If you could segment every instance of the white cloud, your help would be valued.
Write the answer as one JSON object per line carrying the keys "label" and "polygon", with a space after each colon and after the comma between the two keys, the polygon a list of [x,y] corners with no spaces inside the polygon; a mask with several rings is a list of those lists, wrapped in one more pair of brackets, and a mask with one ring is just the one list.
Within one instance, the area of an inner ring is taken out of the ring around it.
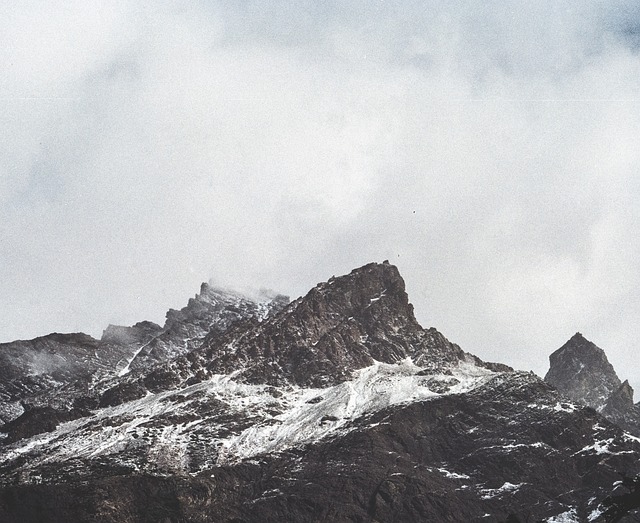
{"label": "white cloud", "polygon": [[318,281],[368,261],[388,258],[400,265],[420,319],[481,356],[544,372],[547,355],[578,329],[610,352],[622,375],[633,363],[627,347],[635,338],[633,314],[638,313],[637,230],[639,100],[638,11],[632,2],[491,2],[487,4],[420,2],[253,3],[161,2],[152,7],[124,2],[30,3],[1,7],[0,58],[5,73],[0,80],[0,125],[6,138],[0,146],[0,291],[5,298],[0,315],[0,336],[5,340],[59,330],[87,330],[96,335],[109,322],[131,323],[146,317],[160,322],[166,308],[179,306],[210,276],[231,285],[268,286],[297,295]]}

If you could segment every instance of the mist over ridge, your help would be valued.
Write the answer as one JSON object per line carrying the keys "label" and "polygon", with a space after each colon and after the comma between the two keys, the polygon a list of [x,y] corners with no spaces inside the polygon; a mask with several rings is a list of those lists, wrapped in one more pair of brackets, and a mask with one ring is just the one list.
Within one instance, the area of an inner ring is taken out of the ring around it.
{"label": "mist over ridge", "polygon": [[[606,350],[615,368],[635,369],[640,283],[637,268],[638,188],[638,6],[633,2],[535,2],[489,2],[482,5],[392,2],[265,3],[169,2],[151,8],[127,1],[6,5],[0,8],[0,59],[6,73],[0,81],[0,126],[6,138],[0,146],[0,340],[28,339],[51,332],[87,332],[97,337],[109,323],[128,325],[146,319],[162,324],[167,309],[180,306],[210,277],[232,288],[271,288],[295,298],[322,280],[373,260],[388,259],[399,266],[421,325],[436,327],[468,351],[544,375],[547,354],[579,330]],[[640,386],[638,375],[629,377],[636,391]]]}

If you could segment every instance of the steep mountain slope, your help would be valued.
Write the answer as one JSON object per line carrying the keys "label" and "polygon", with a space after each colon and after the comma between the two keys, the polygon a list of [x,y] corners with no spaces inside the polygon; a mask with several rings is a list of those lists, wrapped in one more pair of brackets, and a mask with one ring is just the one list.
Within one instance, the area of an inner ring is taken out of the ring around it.
{"label": "steep mountain slope", "polygon": [[112,343],[108,340],[101,342],[83,333],[69,334],[59,334],[55,333],[31,340],[0,344],[0,419],[3,423],[11,420],[22,414],[35,397],[52,391],[77,380],[91,380],[93,376],[111,374],[119,362],[132,356],[135,349],[135,343],[124,344]]}
{"label": "steep mountain slope", "polygon": [[634,434],[640,437],[640,407],[633,404],[633,390],[627,381],[621,382],[613,367],[609,362],[604,351],[578,333],[550,356],[550,368],[544,380],[570,398],[596,409],[608,419]]}
{"label": "steep mountain slope", "polygon": [[256,301],[235,292],[215,288],[203,282],[200,292],[181,311],[169,310],[164,328],[146,320],[131,327],[109,325],[99,341],[85,334],[54,334],[28,341],[18,341],[0,345],[0,428],[9,434],[9,439],[51,430],[60,422],[78,418],[99,405],[102,393],[112,387],[133,370],[144,373],[154,366],[187,353],[202,344],[205,336],[223,332],[238,321],[253,318],[263,319],[290,302],[287,297],[263,291]]}
{"label": "steep mountain slope", "polygon": [[[56,407],[66,400],[66,407],[58,417],[64,422],[78,417],[78,404],[91,409],[123,406],[123,413],[131,408],[130,402],[141,399],[146,406],[149,394],[160,395],[220,375],[232,375],[235,382],[292,387],[307,386],[317,387],[337,384],[348,380],[354,371],[377,362],[397,362],[411,357],[417,365],[438,370],[444,366],[467,360],[484,365],[480,360],[464,353],[459,347],[449,342],[434,329],[424,330],[417,323],[397,269],[389,264],[372,264],[353,271],[350,275],[318,285],[305,296],[269,317],[249,317],[233,324],[225,331],[215,324],[202,346],[183,356],[145,368],[138,368],[103,381],[88,390],[71,389],[56,399]],[[16,436],[35,435],[43,431],[51,432],[56,426],[49,410],[44,410],[48,423],[33,423],[32,416],[17,420],[31,423],[26,431],[21,423],[9,426],[9,441],[15,440]]]}
{"label": "steep mountain slope", "polygon": [[137,352],[127,368],[120,371],[121,375],[130,369],[147,368],[161,362],[186,354],[203,343],[205,336],[223,332],[236,322],[249,318],[264,319],[289,303],[288,297],[261,290],[257,298],[253,299],[232,291],[219,289],[203,282],[199,294],[189,300],[187,306],[178,311],[172,309],[167,312],[165,324],[162,331]]}
{"label": "steep mountain slope", "polygon": [[208,343],[198,352],[209,372],[226,373],[236,370],[242,364],[241,378],[250,381],[278,385],[284,381],[302,386],[325,386],[348,380],[354,370],[371,365],[376,361],[391,363],[410,357],[417,365],[436,367],[462,360],[466,356],[458,346],[450,343],[434,329],[424,330],[417,322],[405,291],[404,283],[396,267],[385,263],[366,265],[346,275],[318,285],[307,294],[264,323],[248,329],[242,324],[226,333],[222,339],[215,339]]}
{"label": "steep mountain slope", "polygon": [[408,361],[398,364],[378,364],[360,371],[354,380],[323,389],[295,389],[280,396],[271,386],[243,385],[222,378],[94,415],[94,419],[66,424],[44,439],[31,439],[2,457],[11,466],[1,472],[6,485],[0,493],[0,519],[7,521],[499,521],[511,514],[536,520],[565,514],[565,521],[593,521],[599,512],[598,503],[618,478],[618,471],[637,473],[640,442],[600,417],[594,410],[567,402],[535,376],[521,373],[496,373],[465,363],[452,369],[452,374],[425,375]]}
{"label": "steep mountain slope", "polygon": [[[171,329],[185,345],[170,346],[167,328],[142,345],[105,380],[91,384],[79,395],[78,388],[63,389],[70,416],[30,430],[16,430],[14,419],[0,452],[0,521],[236,522],[265,521],[503,521],[510,515],[524,520],[595,521],[602,508],[598,505],[620,473],[639,473],[640,440],[607,421],[594,409],[574,403],[538,377],[497,364],[488,364],[465,352],[434,329],[423,329],[417,322],[397,268],[385,263],[370,264],[316,286],[305,296],[283,307],[250,308],[254,313],[230,317],[229,302],[219,308],[230,321],[214,321],[204,336],[210,318],[199,324],[199,304],[190,303],[178,327]],[[204,290],[205,298],[215,308],[224,300]],[[115,337],[133,336],[127,329],[110,329]]]}

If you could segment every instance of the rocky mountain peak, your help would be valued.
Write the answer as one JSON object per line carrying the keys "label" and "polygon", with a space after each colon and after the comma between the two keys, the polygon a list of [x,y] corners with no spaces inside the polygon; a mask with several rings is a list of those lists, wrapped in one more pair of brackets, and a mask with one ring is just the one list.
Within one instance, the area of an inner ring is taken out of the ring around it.
{"label": "rocky mountain peak", "polygon": [[547,382],[572,399],[580,402],[596,409],[609,420],[635,435],[640,435],[640,408],[633,403],[633,390],[628,381],[621,382],[612,366],[609,362],[604,351],[578,333],[550,356],[550,368],[545,378]]}
{"label": "rocky mountain peak", "polygon": [[[397,269],[388,263],[373,263],[315,286],[309,293],[291,303],[278,295],[250,298],[205,284],[184,309],[170,312],[163,327],[145,321],[130,327],[108,326],[101,340],[60,336],[5,346],[3,352],[25,363],[0,390],[8,408],[4,427],[0,427],[0,521],[32,522],[55,521],[247,521],[594,521],[602,511],[598,506],[621,471],[638,475],[640,442],[590,408],[575,404],[532,373],[515,372],[502,364],[486,364],[449,341],[435,329],[419,326]],[[578,334],[553,355],[549,378],[575,392],[590,392],[600,381],[607,396],[602,411],[625,427],[634,427],[633,394],[627,382],[620,384],[601,350]],[[34,383],[26,356],[44,351],[63,354],[74,370],[65,382],[44,374]]]}
{"label": "rocky mountain peak", "polygon": [[578,333],[573,336],[563,346],[550,355],[550,368],[544,379],[563,393],[576,401],[580,401],[596,409],[601,409],[612,394],[621,386],[621,382],[604,351]]}
{"label": "rocky mountain peak", "polygon": [[[201,284],[200,291],[194,298],[190,298],[186,306],[179,310],[171,309],[167,312],[164,327],[157,332],[151,332],[148,327],[144,332],[151,333],[126,369],[143,369],[188,353],[202,344],[206,336],[219,335],[238,322],[252,318],[262,321],[288,304],[290,299],[286,296],[268,291],[260,291],[255,299],[241,293],[221,288],[205,282]],[[133,329],[138,332],[142,324],[137,324]]]}
{"label": "rocky mountain peak", "polygon": [[378,362],[393,363],[409,357],[425,366],[435,366],[456,362],[464,357],[463,351],[433,330],[425,331],[417,322],[405,289],[405,284],[396,267],[385,262],[365,265],[344,276],[331,278],[326,282],[318,284],[308,293],[248,332],[245,325],[236,331],[230,329],[223,337],[210,340],[206,356],[208,371],[215,373],[225,373],[240,369],[244,378],[252,382],[276,385],[287,381],[303,386],[329,386],[349,379],[354,371]]}
{"label": "rocky mountain peak", "polygon": [[174,330],[184,328],[185,324],[190,325],[188,336],[194,336],[198,330],[198,335],[208,332],[210,326],[214,325],[221,331],[239,319],[250,317],[265,318],[272,313],[280,309],[289,303],[289,297],[269,291],[262,290],[254,297],[213,285],[210,281],[201,284],[200,291],[194,298],[190,298],[187,305],[179,310],[170,309],[166,315],[165,330]]}
{"label": "rocky mountain peak", "polygon": [[374,321],[382,315],[388,320],[394,318],[396,326],[420,328],[414,316],[413,306],[409,303],[404,281],[396,267],[386,262],[381,264],[373,263],[358,268],[343,276],[330,278],[327,282],[320,283],[305,296],[293,304],[292,309],[301,320],[312,317],[326,322],[326,327],[335,324],[337,318],[352,318],[368,322]]}

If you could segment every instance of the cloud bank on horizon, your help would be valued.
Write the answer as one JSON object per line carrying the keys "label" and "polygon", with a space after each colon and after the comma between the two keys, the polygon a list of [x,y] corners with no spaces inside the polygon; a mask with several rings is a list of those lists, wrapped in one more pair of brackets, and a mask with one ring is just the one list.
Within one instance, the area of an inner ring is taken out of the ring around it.
{"label": "cloud bank on horizon", "polygon": [[108,323],[130,324],[146,318],[161,322],[167,308],[182,306],[208,277],[237,288],[266,286],[297,296],[319,281],[370,261],[388,259],[399,266],[420,320],[481,357],[544,373],[547,355],[578,330],[605,349],[621,375],[640,385],[635,349],[640,311],[640,204],[640,7],[633,1],[446,2],[165,1],[147,5],[131,1],[26,2],[0,6],[0,127],[3,133],[0,151],[0,340],[28,338],[54,331],[86,331],[98,336]]}

